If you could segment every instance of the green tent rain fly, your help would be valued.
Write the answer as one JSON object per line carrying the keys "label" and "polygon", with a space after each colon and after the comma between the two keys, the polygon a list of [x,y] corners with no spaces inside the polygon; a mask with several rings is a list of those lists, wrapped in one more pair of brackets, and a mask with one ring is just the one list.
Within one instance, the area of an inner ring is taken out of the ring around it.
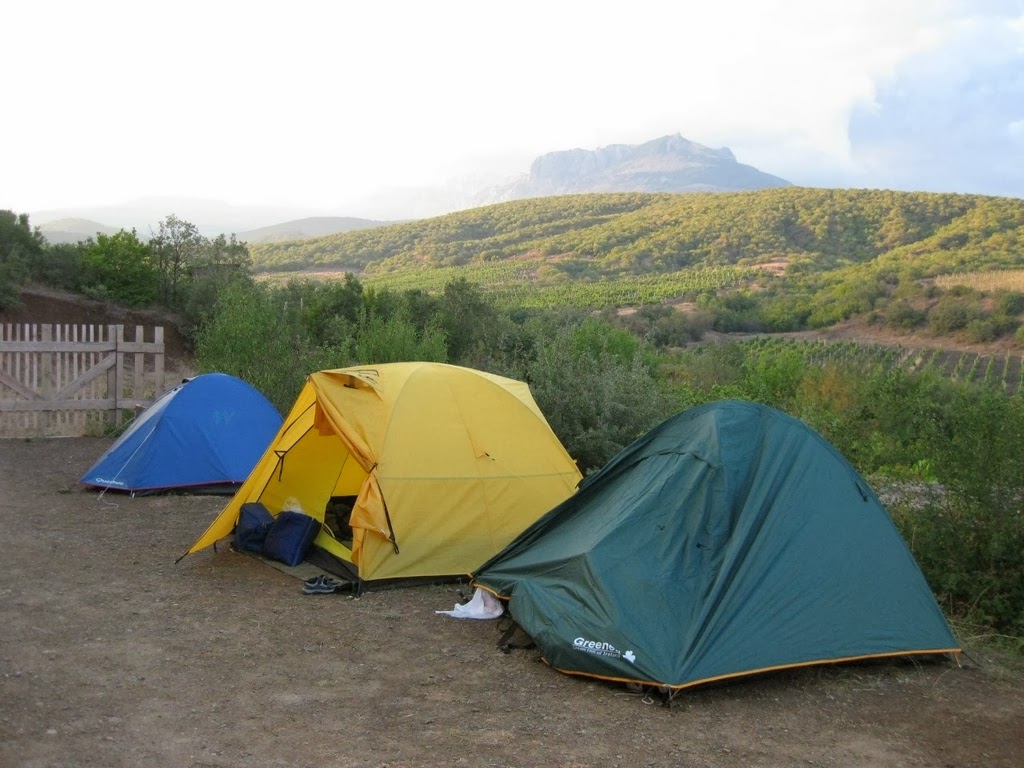
{"label": "green tent rain fly", "polygon": [[620,452],[599,471],[585,478],[575,494],[548,512],[474,573],[474,584],[505,600],[511,617],[534,640],[549,664],[564,673],[658,686],[673,693],[693,685],[782,668],[888,656],[956,653],[959,649],[948,624],[909,549],[875,493],[836,448],[802,422],[775,409],[749,402],[725,401],[692,408],[670,418]]}

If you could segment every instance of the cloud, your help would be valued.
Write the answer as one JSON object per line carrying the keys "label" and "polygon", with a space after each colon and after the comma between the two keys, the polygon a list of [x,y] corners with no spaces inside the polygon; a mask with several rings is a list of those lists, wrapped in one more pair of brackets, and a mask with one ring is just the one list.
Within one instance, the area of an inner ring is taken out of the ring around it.
{"label": "cloud", "polygon": [[963,20],[948,30],[948,36],[939,47],[906,61],[892,76],[879,84],[873,103],[854,112],[850,124],[851,155],[858,168],[850,179],[890,188],[984,193],[1024,197],[1024,89],[1024,26],[1019,19],[984,17]]}

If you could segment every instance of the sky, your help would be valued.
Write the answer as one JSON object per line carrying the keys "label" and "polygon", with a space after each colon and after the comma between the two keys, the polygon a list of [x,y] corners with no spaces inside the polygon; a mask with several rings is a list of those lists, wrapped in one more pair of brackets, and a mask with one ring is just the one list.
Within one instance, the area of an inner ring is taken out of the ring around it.
{"label": "sky", "polygon": [[185,197],[245,205],[280,206],[343,215],[372,193],[391,188],[439,185],[464,177],[497,178],[528,171],[531,160],[550,151],[641,143],[673,133],[714,148],[729,147],[739,161],[803,186],[884,188],[1024,197],[1024,0],[757,0],[588,2],[519,0],[515,3],[413,0],[262,2],[131,0],[35,0],[6,6],[1,54],[5,108],[0,114],[0,208],[21,212],[122,204],[145,197]]}

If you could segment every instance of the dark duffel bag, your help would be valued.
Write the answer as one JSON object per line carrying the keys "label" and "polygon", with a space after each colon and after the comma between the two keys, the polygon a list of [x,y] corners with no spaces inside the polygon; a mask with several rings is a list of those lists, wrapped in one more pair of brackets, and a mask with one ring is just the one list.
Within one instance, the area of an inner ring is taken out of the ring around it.
{"label": "dark duffel bag", "polygon": [[321,522],[300,512],[285,510],[277,516],[267,532],[263,546],[263,555],[291,566],[297,565],[304,560],[311,544],[321,528]]}
{"label": "dark duffel bag", "polygon": [[239,518],[235,528],[234,539],[234,547],[239,550],[258,553],[262,553],[267,534],[275,521],[273,516],[262,503],[256,502],[242,504],[240,509]]}

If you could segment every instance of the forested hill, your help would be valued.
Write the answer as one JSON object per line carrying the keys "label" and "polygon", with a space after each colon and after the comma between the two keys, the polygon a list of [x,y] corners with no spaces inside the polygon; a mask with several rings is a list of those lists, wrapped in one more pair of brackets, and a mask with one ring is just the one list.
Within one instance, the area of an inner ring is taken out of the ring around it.
{"label": "forested hill", "polygon": [[696,267],[783,265],[789,274],[824,272],[870,262],[913,263],[930,276],[965,269],[992,269],[1017,266],[1024,262],[1024,199],[968,195],[862,190],[838,190],[789,187],[737,193],[628,194],[590,194],[530,199],[503,203],[418,221],[298,241],[249,244],[254,266],[258,271],[345,270],[368,274],[521,260],[540,261],[568,278],[595,279],[616,275],[669,273]]}

